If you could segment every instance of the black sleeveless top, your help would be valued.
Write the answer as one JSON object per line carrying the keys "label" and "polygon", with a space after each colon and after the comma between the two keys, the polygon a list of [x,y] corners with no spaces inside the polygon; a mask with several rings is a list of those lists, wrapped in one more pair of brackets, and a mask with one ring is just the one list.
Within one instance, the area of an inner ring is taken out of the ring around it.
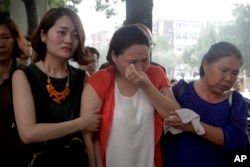
{"label": "black sleeveless top", "polygon": [[[34,101],[35,108],[36,114],[36,119],[37,123],[56,123],[74,119],[78,117],[80,113],[80,109],[81,97],[83,89],[83,84],[85,76],[85,71],[80,69],[75,68],[68,64],[69,79],[69,83],[70,92],[66,99],[61,101],[61,104],[55,103],[51,97],[50,98],[46,88],[47,82],[47,74],[40,70],[36,65],[32,63],[28,66],[25,66],[18,68],[24,71],[28,79],[31,89]],[[70,144],[73,137],[77,137],[82,139],[82,134],[79,132],[51,141],[45,141],[44,143],[36,144],[32,146],[32,152],[36,152],[45,151],[49,149],[66,146]],[[67,81],[67,77],[58,79],[56,78],[50,77],[51,82],[57,91],[62,91],[65,87]]]}

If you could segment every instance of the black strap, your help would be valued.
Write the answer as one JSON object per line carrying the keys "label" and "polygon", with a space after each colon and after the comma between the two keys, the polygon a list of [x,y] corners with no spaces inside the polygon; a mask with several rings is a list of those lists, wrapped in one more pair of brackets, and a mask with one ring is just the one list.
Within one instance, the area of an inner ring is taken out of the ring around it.
{"label": "black strap", "polygon": [[177,95],[176,94],[176,99],[179,100],[183,94],[186,89],[188,85],[188,84],[184,79],[182,84],[183,85],[181,85]]}

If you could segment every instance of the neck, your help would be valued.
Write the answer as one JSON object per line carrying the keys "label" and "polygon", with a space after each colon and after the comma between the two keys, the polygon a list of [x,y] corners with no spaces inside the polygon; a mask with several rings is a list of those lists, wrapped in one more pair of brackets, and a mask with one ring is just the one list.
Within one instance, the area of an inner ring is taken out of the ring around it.
{"label": "neck", "polygon": [[44,61],[41,61],[40,64],[40,66],[42,70],[45,73],[49,76],[56,78],[62,78],[68,75],[67,64],[67,63],[56,64],[52,64],[48,62]]}
{"label": "neck", "polygon": [[206,84],[201,81],[200,81],[195,84],[197,85],[194,85],[197,92],[202,98],[211,102],[216,101],[220,101],[225,99],[226,97],[226,92],[222,92],[222,93],[215,92],[209,89],[210,88],[206,86]]}
{"label": "neck", "polygon": [[20,64],[25,65],[29,65],[31,62],[32,61],[28,58],[29,59],[19,58],[18,61]]}

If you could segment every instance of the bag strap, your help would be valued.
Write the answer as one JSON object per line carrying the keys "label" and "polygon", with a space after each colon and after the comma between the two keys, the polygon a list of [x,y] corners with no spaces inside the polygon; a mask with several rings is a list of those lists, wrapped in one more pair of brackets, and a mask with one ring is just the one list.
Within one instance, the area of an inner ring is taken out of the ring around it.
{"label": "bag strap", "polygon": [[231,89],[229,93],[229,98],[228,98],[230,106],[232,105],[232,101],[233,91]]}
{"label": "bag strap", "polygon": [[179,90],[176,96],[176,99],[179,100],[181,96],[182,96],[188,85],[188,84],[184,79],[182,84],[183,85],[181,85]]}

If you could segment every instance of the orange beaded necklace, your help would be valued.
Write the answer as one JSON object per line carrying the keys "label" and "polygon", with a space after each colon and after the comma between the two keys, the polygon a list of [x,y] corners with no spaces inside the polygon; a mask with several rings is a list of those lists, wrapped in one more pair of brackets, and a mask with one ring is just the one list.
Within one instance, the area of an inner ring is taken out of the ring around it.
{"label": "orange beaded necklace", "polygon": [[45,74],[46,72],[47,78],[47,84],[46,86],[49,96],[50,97],[54,99],[52,100],[58,104],[61,104],[61,101],[66,99],[66,98],[69,94],[70,93],[69,84],[69,75],[68,68],[66,68],[67,74],[68,72],[67,80],[64,90],[60,92],[56,90],[54,86],[53,86],[49,76],[46,71],[43,63],[42,63]]}

